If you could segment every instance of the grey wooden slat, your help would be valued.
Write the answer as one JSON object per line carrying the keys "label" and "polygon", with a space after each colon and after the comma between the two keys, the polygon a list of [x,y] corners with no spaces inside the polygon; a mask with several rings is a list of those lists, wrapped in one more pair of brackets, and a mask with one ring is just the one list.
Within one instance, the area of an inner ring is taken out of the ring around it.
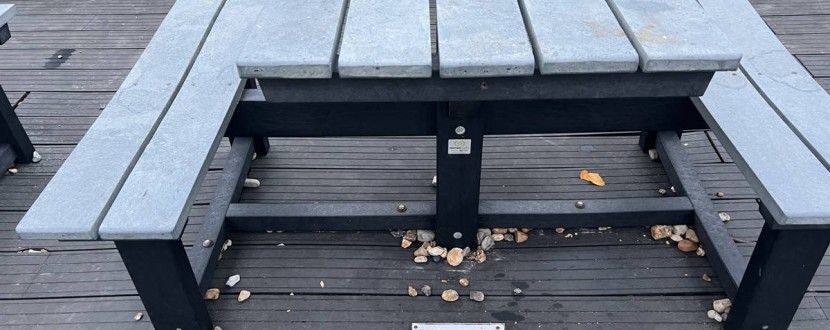
{"label": "grey wooden slat", "polygon": [[715,20],[716,24],[727,33],[730,39],[746,55],[741,62],[741,68],[752,83],[766,100],[787,123],[808,147],[813,151],[826,167],[830,170],[830,132],[827,128],[830,124],[830,96],[811,76],[780,42],[748,2],[738,1],[701,0],[700,2]]}
{"label": "grey wooden slat", "polygon": [[0,4],[0,27],[8,23],[17,13],[17,9],[15,5],[13,4]]}
{"label": "grey wooden slat", "polygon": [[420,0],[403,0],[392,3],[380,0],[350,0],[339,53],[338,70],[340,77],[355,78],[415,78],[430,77],[432,73],[432,58],[430,38],[429,2]]}
{"label": "grey wooden slat", "polygon": [[716,71],[737,69],[741,54],[731,46],[725,34],[719,30],[695,0],[655,0],[651,1],[631,0],[608,0],[608,4],[614,12],[640,56],[640,69],[645,72],[688,71]]}
{"label": "grey wooden slat", "polygon": [[717,72],[705,95],[693,100],[709,125],[716,132],[727,149],[773,216],[779,225],[830,226],[830,205],[826,201],[830,200],[830,191],[816,188],[830,186],[830,173],[770,107],[742,72]]}
{"label": "grey wooden slat", "polygon": [[237,60],[239,75],[244,78],[328,78],[332,76],[334,58],[343,18],[346,10],[346,0],[290,0],[288,1],[268,2],[260,13],[255,25],[247,36],[242,35],[235,37],[241,40],[247,39]]}
{"label": "grey wooden slat", "polygon": [[478,0],[474,1],[456,0],[438,0],[436,9],[440,76],[445,78],[460,77],[521,76],[533,75],[534,70],[534,59],[532,49],[518,3],[514,0]]}
{"label": "grey wooden slat", "polygon": [[615,17],[604,0],[566,0],[560,1],[538,0],[520,0],[531,40],[532,40],[538,68],[542,74],[585,73],[631,72],[637,71],[639,61],[638,54],[626,36]]}
{"label": "grey wooden slat", "polygon": [[63,239],[97,239],[97,230],[115,196],[167,110],[191,66],[224,1],[181,0],[176,3],[119,90],[85,136],[72,153],[18,226],[18,231],[23,238]]}
{"label": "grey wooden slat", "polygon": [[255,14],[263,7],[254,0],[229,0],[225,5],[180,91],[146,148],[127,179],[101,225],[99,230],[101,239],[177,239],[185,226],[189,209],[197,195],[197,187],[204,177],[244,86],[244,80],[237,76],[235,60],[239,53],[238,40],[246,35],[255,22],[247,19]]}

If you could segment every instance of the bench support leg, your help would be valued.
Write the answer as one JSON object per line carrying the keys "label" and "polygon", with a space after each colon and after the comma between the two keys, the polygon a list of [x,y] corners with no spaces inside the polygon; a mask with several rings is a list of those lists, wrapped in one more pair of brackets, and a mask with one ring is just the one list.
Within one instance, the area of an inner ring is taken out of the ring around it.
{"label": "bench support leg", "polygon": [[[0,87],[0,144],[10,144],[16,155],[16,162],[20,164],[27,164],[32,163],[35,149],[31,142],[22,125],[17,117],[11,104],[1,86]],[[7,169],[3,167],[0,171],[4,171]]]}
{"label": "bench support leg", "polygon": [[118,250],[155,329],[201,329],[208,330],[212,329],[212,322],[202,295],[199,290],[196,280],[182,242],[178,240],[133,240],[128,241],[114,241]]}
{"label": "bench support leg", "polygon": [[724,328],[729,330],[736,329],[786,329],[792,320],[815,273],[830,243],[830,234],[825,230],[807,229],[781,230],[773,229],[767,221],[762,230],[735,298]]}
{"label": "bench support leg", "polygon": [[437,111],[437,185],[435,225],[437,242],[442,246],[450,248],[455,247],[476,247],[476,233],[477,229],[484,125],[480,112],[481,103],[474,102],[468,103],[453,102],[440,104]]}

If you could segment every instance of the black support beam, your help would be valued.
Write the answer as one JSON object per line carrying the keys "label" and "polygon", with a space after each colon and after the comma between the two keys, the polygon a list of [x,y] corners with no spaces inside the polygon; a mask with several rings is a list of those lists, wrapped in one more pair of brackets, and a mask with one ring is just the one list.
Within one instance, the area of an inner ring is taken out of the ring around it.
{"label": "black support beam", "polygon": [[[27,164],[32,163],[35,149],[26,133],[1,85],[0,87],[0,144],[7,144],[11,146],[16,156],[15,162],[21,164]],[[5,167],[1,170],[5,171]]]}

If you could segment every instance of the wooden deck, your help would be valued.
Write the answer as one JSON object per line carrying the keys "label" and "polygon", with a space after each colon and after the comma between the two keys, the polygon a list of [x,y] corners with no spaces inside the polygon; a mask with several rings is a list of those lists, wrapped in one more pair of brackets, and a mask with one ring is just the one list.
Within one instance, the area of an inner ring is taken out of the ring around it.
{"label": "wooden deck", "polygon": [[[717,278],[708,283],[700,277],[713,274],[707,260],[650,239],[645,228],[567,229],[573,238],[547,230],[535,230],[526,244],[499,243],[486,262],[454,269],[442,264],[414,265],[410,250],[400,249],[398,239],[385,232],[337,233],[261,233],[232,235],[234,244],[221,261],[213,284],[224,292],[219,300],[208,305],[217,324],[226,329],[405,329],[413,322],[505,322],[508,329],[568,328],[573,329],[716,329],[720,326],[705,317],[712,300],[724,297]],[[0,48],[0,82],[17,105],[16,111],[44,159],[41,163],[19,167],[19,174],[0,177],[0,329],[152,329],[149,319],[132,320],[143,308],[114,246],[108,242],[21,241],[13,228],[119,86],[174,0],[28,0],[19,2],[20,15],[11,22],[12,40]],[[261,179],[263,187],[245,190],[242,198],[248,202],[339,200],[433,200],[434,141],[424,138],[352,139],[272,139],[272,154],[254,162],[251,177]],[[635,136],[515,136],[486,139],[481,198],[610,198],[656,196],[658,188],[670,188],[662,168],[637,150]],[[683,139],[718,209],[732,215],[727,225],[746,256],[750,255],[762,223],[753,192],[711,132],[691,132]],[[826,89],[830,88],[830,2],[819,0],[753,0],[755,6],[786,45]],[[830,329],[830,253],[818,271],[791,329]],[[211,198],[212,187],[219,177],[228,145],[222,144],[193,209],[183,240],[190,246]],[[467,300],[446,304],[434,293],[454,286],[459,277],[469,277],[472,286],[458,290],[463,296],[470,290],[481,290],[488,296],[483,304]],[[580,169],[599,171],[609,184],[604,188],[587,185],[576,178]],[[406,288],[426,285],[433,287],[433,297],[407,297]],[[243,279],[233,290],[223,287],[226,277],[239,273]],[[235,300],[241,289],[253,291],[253,298],[241,304]],[[45,247],[46,253],[20,252]],[[724,198],[714,198],[715,192],[725,192]],[[524,291],[514,296],[515,287]]]}

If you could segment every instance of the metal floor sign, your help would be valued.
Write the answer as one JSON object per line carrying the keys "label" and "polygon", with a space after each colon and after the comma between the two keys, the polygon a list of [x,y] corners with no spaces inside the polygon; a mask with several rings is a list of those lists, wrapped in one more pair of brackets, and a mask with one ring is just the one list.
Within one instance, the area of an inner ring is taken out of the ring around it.
{"label": "metal floor sign", "polygon": [[411,329],[414,330],[505,330],[505,323],[413,323]]}

